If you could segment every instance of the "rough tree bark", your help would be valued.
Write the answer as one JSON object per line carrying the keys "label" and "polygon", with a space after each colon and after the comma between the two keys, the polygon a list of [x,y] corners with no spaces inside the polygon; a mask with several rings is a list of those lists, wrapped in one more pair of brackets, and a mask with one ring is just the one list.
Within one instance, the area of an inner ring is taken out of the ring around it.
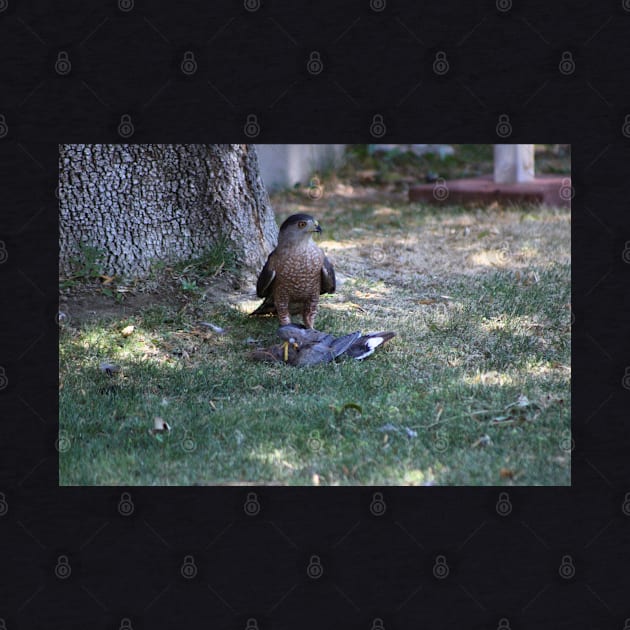
{"label": "rough tree bark", "polygon": [[235,251],[245,273],[259,271],[277,240],[277,227],[266,190],[260,177],[257,156],[253,145],[60,145],[60,274],[72,274],[72,259],[78,256],[81,243],[96,248],[103,253],[103,273],[136,277],[145,277],[154,261],[168,262],[199,256],[220,239],[226,239]]}

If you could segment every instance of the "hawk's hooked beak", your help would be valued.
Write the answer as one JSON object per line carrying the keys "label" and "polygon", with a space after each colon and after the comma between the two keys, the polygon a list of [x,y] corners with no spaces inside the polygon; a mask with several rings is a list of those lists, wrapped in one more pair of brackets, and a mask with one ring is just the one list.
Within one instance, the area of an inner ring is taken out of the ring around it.
{"label": "hawk's hooked beak", "polygon": [[314,227],[312,231],[316,233],[321,233],[322,231],[322,229],[318,222],[319,221],[314,221]]}

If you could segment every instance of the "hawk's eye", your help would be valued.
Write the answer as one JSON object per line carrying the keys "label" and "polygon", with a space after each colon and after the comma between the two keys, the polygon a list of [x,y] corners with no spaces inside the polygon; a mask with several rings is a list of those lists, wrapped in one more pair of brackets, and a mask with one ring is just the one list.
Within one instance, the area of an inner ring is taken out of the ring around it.
{"label": "hawk's eye", "polygon": [[303,229],[305,226],[306,228],[307,222],[305,221],[299,221],[298,224],[297,224],[300,229]]}

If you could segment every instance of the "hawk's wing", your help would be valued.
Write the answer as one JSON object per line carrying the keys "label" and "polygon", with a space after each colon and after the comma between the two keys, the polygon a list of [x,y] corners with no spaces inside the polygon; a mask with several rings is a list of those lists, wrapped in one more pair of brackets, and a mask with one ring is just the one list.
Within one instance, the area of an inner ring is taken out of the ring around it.
{"label": "hawk's wing", "polygon": [[275,270],[272,269],[272,265],[271,263],[274,252],[272,252],[269,256],[265,264],[258,277],[256,286],[257,296],[261,298],[270,296],[272,291],[272,284],[276,274]]}
{"label": "hawk's wing", "polygon": [[320,294],[329,293],[334,293],[336,286],[336,282],[334,269],[329,259],[325,255],[323,263],[321,270],[321,283]]}

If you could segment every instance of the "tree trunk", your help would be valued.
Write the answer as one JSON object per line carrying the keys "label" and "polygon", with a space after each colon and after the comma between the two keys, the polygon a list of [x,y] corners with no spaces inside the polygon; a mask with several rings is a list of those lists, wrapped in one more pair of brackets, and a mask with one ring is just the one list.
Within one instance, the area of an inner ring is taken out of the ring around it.
{"label": "tree trunk", "polygon": [[96,248],[102,255],[101,264],[103,273],[145,278],[153,262],[164,262],[197,257],[223,238],[236,253],[243,272],[258,272],[277,240],[277,228],[267,193],[259,174],[258,159],[253,145],[155,145],[60,145],[60,274],[67,276],[72,274],[72,260],[80,256],[81,244]]}

